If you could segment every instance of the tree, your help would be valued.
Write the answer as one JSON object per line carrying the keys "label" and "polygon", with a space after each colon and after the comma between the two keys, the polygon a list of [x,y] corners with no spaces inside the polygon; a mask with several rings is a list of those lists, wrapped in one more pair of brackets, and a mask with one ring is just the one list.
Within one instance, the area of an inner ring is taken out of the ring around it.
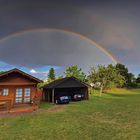
{"label": "tree", "polygon": [[136,79],[136,83],[140,83],[140,74],[138,74],[138,77]]}
{"label": "tree", "polygon": [[50,82],[55,80],[55,72],[54,68],[52,68],[49,70],[48,77],[48,81]]}
{"label": "tree", "polygon": [[109,88],[111,88],[113,86],[122,86],[120,85],[124,84],[125,81],[123,76],[121,75],[120,74],[112,64],[111,64],[109,65],[106,67],[107,66],[98,65],[96,69],[95,67],[91,67],[91,69],[90,69],[88,78],[89,82],[96,84],[94,83],[100,83],[99,88],[100,86],[100,97],[104,89]]}
{"label": "tree", "polygon": [[86,81],[86,76],[84,72],[83,72],[81,68],[77,68],[79,67],[75,65],[76,66],[71,66],[66,69],[64,73],[66,77],[72,77],[72,76],[80,80],[81,81]]}
{"label": "tree", "polygon": [[41,89],[42,88],[48,84],[50,82],[40,82],[42,83],[38,83],[37,86],[37,87]]}
{"label": "tree", "polygon": [[63,77],[63,75],[61,75],[56,78],[57,79],[62,79]]}
{"label": "tree", "polygon": [[124,83],[123,87],[134,87],[136,82],[135,83],[135,78],[133,74],[131,73],[129,73],[128,68],[125,67],[125,65],[118,63],[117,65],[116,63],[116,68],[119,72],[125,79],[126,82]]}

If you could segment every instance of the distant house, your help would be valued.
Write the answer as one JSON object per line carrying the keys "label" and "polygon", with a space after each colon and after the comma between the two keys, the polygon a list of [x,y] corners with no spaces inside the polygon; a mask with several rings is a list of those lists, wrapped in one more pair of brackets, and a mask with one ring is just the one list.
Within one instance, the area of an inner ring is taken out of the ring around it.
{"label": "distant house", "polygon": [[0,74],[0,102],[10,102],[10,106],[13,107],[15,105],[22,104],[26,104],[31,103],[32,99],[41,91],[37,89],[37,84],[42,81],[38,79],[18,69],[13,69],[8,71],[7,71]]}
{"label": "distant house", "polygon": [[44,86],[43,90],[42,99],[45,101],[49,102],[53,102],[55,103],[56,98],[59,96],[67,95],[71,97],[71,99],[74,94],[83,94],[83,100],[88,100],[89,96],[88,95],[88,85],[85,83],[84,83],[73,77],[66,77],[68,78],[64,78],[56,80],[52,82],[45,86]]}

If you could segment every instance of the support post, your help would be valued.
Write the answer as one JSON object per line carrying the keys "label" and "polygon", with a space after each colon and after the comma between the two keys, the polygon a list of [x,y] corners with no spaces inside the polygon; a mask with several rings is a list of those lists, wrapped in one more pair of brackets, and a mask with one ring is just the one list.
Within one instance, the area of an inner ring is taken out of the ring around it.
{"label": "support post", "polygon": [[47,101],[50,102],[50,92],[48,91],[47,94],[48,96],[47,99],[48,97]]}
{"label": "support post", "polygon": [[44,89],[42,92],[42,100],[45,101],[46,101],[45,94],[46,94]]}
{"label": "support post", "polygon": [[87,95],[87,100],[89,100],[89,91],[88,87],[86,91]]}
{"label": "support post", "polygon": [[54,103],[54,89],[52,89],[52,103]]}

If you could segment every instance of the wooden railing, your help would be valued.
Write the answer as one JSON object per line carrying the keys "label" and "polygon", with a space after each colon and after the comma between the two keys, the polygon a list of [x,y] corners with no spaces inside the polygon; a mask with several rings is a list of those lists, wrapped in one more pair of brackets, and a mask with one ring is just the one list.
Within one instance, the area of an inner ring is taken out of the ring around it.
{"label": "wooden railing", "polygon": [[0,101],[0,111],[9,111],[11,108],[11,101],[10,100],[6,100],[4,101]]}

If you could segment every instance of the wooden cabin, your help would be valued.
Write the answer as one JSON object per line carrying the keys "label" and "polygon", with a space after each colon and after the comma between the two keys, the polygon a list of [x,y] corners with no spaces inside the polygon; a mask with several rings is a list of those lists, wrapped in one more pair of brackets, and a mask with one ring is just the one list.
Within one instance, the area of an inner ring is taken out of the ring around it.
{"label": "wooden cabin", "polygon": [[0,74],[0,103],[2,106],[2,103],[7,102],[10,104],[10,107],[14,107],[16,105],[26,104],[30,104],[31,102],[37,94],[41,92],[38,88],[37,90],[37,84],[41,82],[43,82],[42,81],[22,71],[18,69],[14,69],[7,71]]}
{"label": "wooden cabin", "polygon": [[66,95],[71,97],[71,100],[74,94],[83,94],[83,100],[88,100],[89,98],[88,91],[88,87],[89,87],[86,83],[82,82],[77,79],[73,77],[66,77],[68,78],[64,78],[56,80],[52,82],[45,86],[44,85],[42,96],[42,100],[49,102],[55,103],[56,98],[60,96]]}

